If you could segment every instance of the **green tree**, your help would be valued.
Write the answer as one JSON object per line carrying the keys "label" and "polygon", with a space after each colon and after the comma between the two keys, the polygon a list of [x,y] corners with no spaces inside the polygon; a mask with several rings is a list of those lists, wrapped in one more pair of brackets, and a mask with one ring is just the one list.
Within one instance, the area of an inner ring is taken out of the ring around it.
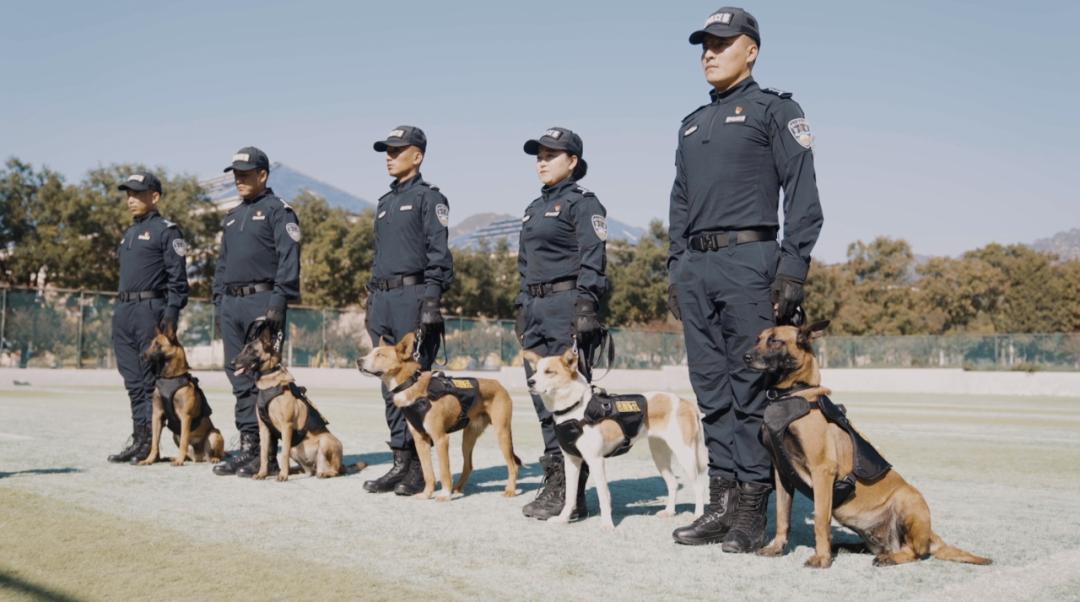
{"label": "green tree", "polygon": [[612,289],[605,302],[608,326],[622,326],[651,324],[655,326],[673,326],[667,306],[668,275],[667,270],[668,239],[666,228],[660,220],[652,220],[648,230],[636,244],[630,244],[624,241],[613,241],[608,243],[608,273]]}
{"label": "green tree", "polygon": [[302,300],[303,304],[334,307],[358,306],[364,303],[367,297],[366,284],[370,280],[374,256],[373,212],[369,210],[357,216],[339,208],[331,208],[325,199],[305,191],[291,202],[298,216],[303,234],[301,257],[301,280]]}

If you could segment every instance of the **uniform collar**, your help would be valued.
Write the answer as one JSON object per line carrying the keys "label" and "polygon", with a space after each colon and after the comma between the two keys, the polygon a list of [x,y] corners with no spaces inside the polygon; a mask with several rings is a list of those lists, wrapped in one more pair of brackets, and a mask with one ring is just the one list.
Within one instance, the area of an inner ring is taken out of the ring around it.
{"label": "uniform collar", "polygon": [[751,75],[745,79],[734,86],[723,92],[719,92],[714,89],[710,91],[710,97],[713,102],[718,102],[734,96],[740,95],[753,88],[758,86]]}
{"label": "uniform collar", "polygon": [[560,182],[550,186],[545,185],[542,189],[542,196],[546,199],[555,196],[560,195],[567,190],[577,185],[577,181],[570,177]]}
{"label": "uniform collar", "polygon": [[159,215],[158,210],[154,209],[137,218],[135,218],[134,223],[136,224],[140,224],[150,219],[154,216]]}
{"label": "uniform collar", "polygon": [[403,192],[409,190],[414,186],[423,182],[422,174],[418,171],[416,175],[403,183],[399,183],[397,180],[393,181],[390,185],[391,190],[395,192]]}
{"label": "uniform collar", "polygon": [[250,200],[243,200],[242,203],[245,204],[253,204],[269,196],[274,194],[272,188],[267,187],[261,194],[254,198]]}

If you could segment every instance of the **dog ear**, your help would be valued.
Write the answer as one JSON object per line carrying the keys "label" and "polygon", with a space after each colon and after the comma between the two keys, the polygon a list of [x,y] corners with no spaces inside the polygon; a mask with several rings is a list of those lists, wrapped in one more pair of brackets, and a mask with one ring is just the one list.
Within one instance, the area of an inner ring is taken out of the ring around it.
{"label": "dog ear", "polygon": [[176,324],[171,321],[167,321],[166,327],[164,331],[158,331],[162,334],[174,345],[178,343],[178,339],[176,329]]}
{"label": "dog ear", "polygon": [[571,347],[563,354],[561,358],[563,362],[571,372],[577,372],[577,367],[578,357],[577,350],[573,347]]}
{"label": "dog ear", "polygon": [[415,333],[409,331],[396,346],[396,350],[399,358],[404,359],[410,358],[412,356],[415,344]]}
{"label": "dog ear", "polygon": [[530,350],[525,350],[522,355],[525,362],[527,362],[533,369],[535,371],[537,367],[539,362],[542,358],[540,355]]}
{"label": "dog ear", "polygon": [[806,330],[809,336],[810,340],[815,340],[823,336],[824,332],[830,323],[829,319],[812,323]]}

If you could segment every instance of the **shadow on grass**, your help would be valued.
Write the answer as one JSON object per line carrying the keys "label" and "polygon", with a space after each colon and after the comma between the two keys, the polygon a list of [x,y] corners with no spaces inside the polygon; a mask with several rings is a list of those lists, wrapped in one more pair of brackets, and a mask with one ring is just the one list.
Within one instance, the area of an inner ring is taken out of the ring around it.
{"label": "shadow on grass", "polygon": [[9,591],[24,594],[35,600],[62,602],[75,602],[79,599],[67,595],[57,591],[51,590],[44,586],[28,582],[21,579],[0,569],[0,591]]}
{"label": "shadow on grass", "polygon": [[393,459],[392,453],[388,452],[373,452],[362,454],[347,454],[343,456],[343,463],[348,466],[354,465],[359,462],[363,462],[369,466],[380,464],[384,464],[391,463]]}
{"label": "shadow on grass", "polygon": [[[507,468],[504,463],[482,468],[474,468],[464,493],[467,495],[473,493],[503,492],[508,475]],[[521,483],[521,479],[542,475],[543,471],[539,463],[525,464],[519,468],[517,489],[523,493],[535,490],[540,488],[541,483]],[[460,469],[454,473],[455,481],[460,475]],[[494,483],[489,486],[485,483]]]}
{"label": "shadow on grass", "polygon": [[12,472],[0,472],[0,479],[17,476],[30,475],[68,474],[82,472],[82,470],[74,467],[66,467],[62,468],[52,468],[30,469]]}

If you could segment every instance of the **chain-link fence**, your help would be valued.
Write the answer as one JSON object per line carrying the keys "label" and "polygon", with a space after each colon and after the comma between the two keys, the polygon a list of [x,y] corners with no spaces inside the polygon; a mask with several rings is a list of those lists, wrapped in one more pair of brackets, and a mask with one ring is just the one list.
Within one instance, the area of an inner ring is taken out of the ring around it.
{"label": "chain-link fence", "polygon": [[[115,368],[110,333],[116,294],[52,289],[41,290],[0,287],[0,367]],[[817,347],[822,366],[832,368],[953,368],[999,370],[1080,370],[1080,333],[1064,334],[1005,334],[1001,335],[824,337]],[[363,311],[290,306],[285,353],[287,363],[292,366],[349,368],[372,348],[364,327]],[[506,365],[520,365],[520,348],[513,332],[513,322],[448,316],[446,320],[446,347],[440,354],[450,370],[494,370]],[[617,368],[654,368],[687,363],[682,333],[613,329]],[[215,333],[213,306],[209,302],[192,300],[181,314],[180,333],[191,365],[197,368],[217,368],[223,364],[223,345]]]}

